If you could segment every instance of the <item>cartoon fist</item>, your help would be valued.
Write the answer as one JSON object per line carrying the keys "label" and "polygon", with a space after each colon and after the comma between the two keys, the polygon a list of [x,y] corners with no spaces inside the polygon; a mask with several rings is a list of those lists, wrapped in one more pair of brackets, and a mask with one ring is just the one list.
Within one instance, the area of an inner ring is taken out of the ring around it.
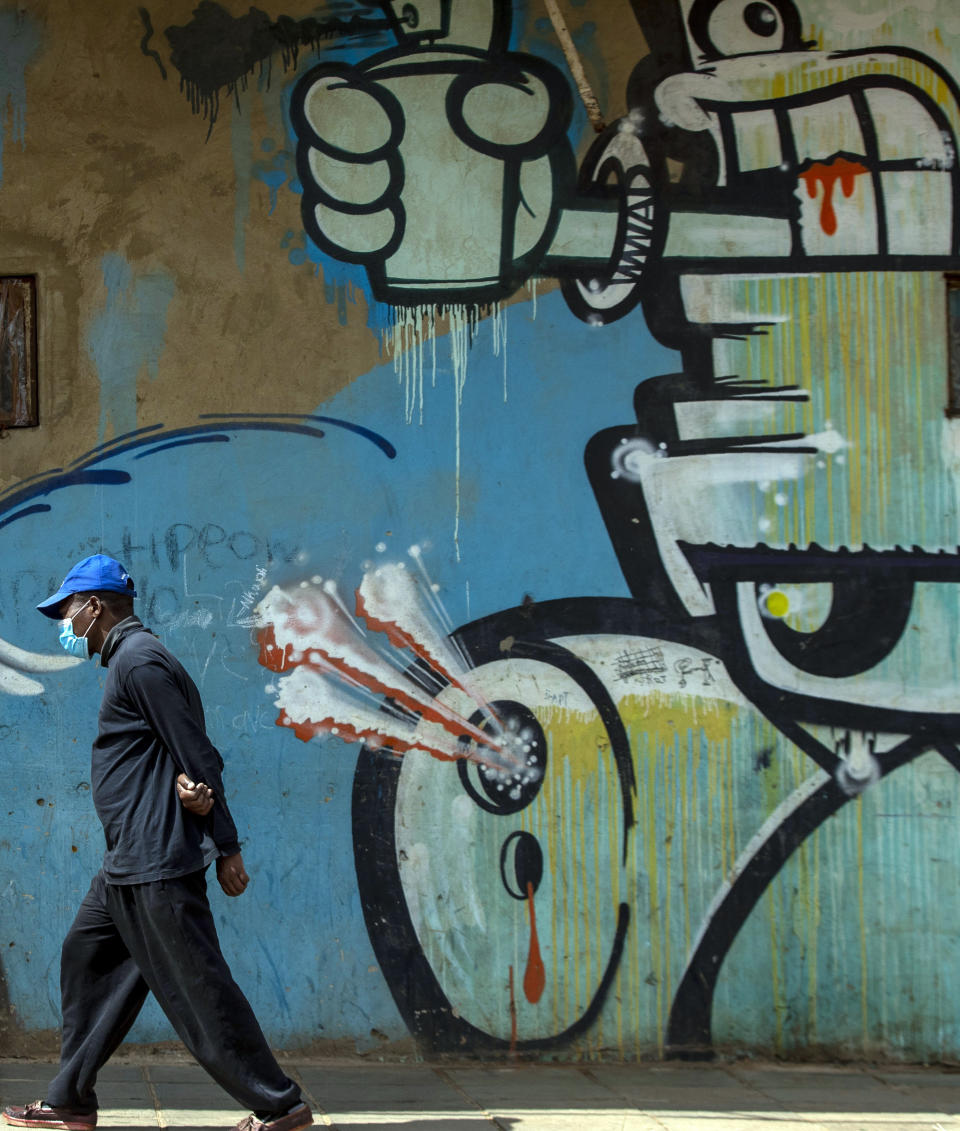
{"label": "cartoon fist", "polygon": [[433,22],[416,5],[386,6],[400,45],[356,65],[322,64],[306,74],[295,90],[291,113],[298,140],[298,170],[304,190],[302,209],[306,232],[320,248],[336,258],[365,265],[377,299],[410,306],[443,298],[465,302],[492,301],[512,291],[534,272],[556,232],[560,213],[556,186],[572,175],[573,157],[565,133],[571,117],[571,97],[563,75],[543,60],[505,50],[508,23],[492,0],[458,0],[442,7]]}

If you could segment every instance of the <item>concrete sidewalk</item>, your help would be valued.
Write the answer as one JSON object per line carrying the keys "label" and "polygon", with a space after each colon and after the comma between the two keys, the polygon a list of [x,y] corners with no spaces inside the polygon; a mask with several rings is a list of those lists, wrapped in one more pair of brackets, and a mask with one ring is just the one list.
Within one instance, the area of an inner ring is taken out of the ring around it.
{"label": "concrete sidewalk", "polygon": [[[960,1073],[933,1069],[877,1068],[784,1067],[745,1061],[727,1064],[566,1065],[393,1064],[351,1061],[286,1061],[283,1067],[300,1082],[315,1111],[316,1124],[346,1131],[372,1131],[375,1127],[408,1131],[653,1131],[821,1131],[960,1131]],[[198,1066],[181,1060],[145,1057],[106,1066],[98,1088],[102,1109],[100,1128],[228,1129],[244,1115]],[[0,1102],[24,1103],[40,1097],[56,1069],[51,1063],[0,1060]]]}

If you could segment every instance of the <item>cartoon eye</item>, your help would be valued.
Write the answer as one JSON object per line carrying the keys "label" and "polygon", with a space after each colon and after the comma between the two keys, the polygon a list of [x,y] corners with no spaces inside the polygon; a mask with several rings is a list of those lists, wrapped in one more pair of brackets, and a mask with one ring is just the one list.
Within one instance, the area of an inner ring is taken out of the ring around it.
{"label": "cartoon eye", "polygon": [[839,577],[831,583],[756,584],[755,594],[764,629],[779,654],[796,668],[810,674],[834,678],[845,678],[860,674],[877,665],[897,646],[910,616],[914,587],[912,578],[876,577],[865,584],[862,576],[853,579]]}
{"label": "cartoon eye", "polygon": [[695,0],[688,20],[691,34],[707,60],[749,54],[801,49],[804,45],[801,36],[800,16],[791,0]]}
{"label": "cartoon eye", "polygon": [[497,701],[489,705],[496,716],[496,721],[477,711],[469,722],[496,736],[501,744],[505,767],[462,759],[456,765],[463,787],[476,804],[490,813],[507,815],[521,811],[536,797],[542,785],[546,768],[547,744],[543,730],[532,711],[522,704],[512,701]]}

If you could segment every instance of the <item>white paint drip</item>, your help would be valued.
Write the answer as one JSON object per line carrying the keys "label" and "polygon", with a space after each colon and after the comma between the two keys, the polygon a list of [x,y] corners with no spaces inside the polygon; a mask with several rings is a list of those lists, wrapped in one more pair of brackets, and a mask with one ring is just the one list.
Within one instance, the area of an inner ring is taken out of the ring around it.
{"label": "white paint drip", "polygon": [[[424,351],[428,342],[430,351],[430,386],[437,386],[437,308],[431,305],[397,308],[394,325],[383,334],[384,349],[392,355],[395,373],[403,394],[403,416],[405,424],[424,423]],[[441,308],[441,314],[447,318],[454,401],[454,513],[453,536],[456,560],[460,561],[461,470],[462,450],[461,417],[470,348],[480,329],[481,311],[476,305],[452,304]],[[507,402],[507,321],[500,303],[493,303],[489,309],[494,357],[502,357],[503,401]],[[535,307],[535,285],[530,285]]]}
{"label": "white paint drip", "polygon": [[503,390],[503,402],[507,403],[508,398],[507,377],[507,329],[506,310],[498,304],[491,311],[491,324],[493,336],[493,344],[494,356],[502,356]]}

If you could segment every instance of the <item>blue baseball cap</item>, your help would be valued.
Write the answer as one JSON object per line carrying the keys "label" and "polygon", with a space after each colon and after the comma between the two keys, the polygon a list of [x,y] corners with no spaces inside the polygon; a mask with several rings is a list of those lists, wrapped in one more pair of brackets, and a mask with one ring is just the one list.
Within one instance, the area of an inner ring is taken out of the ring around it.
{"label": "blue baseball cap", "polygon": [[72,567],[56,592],[36,607],[39,611],[52,619],[57,619],[57,608],[69,597],[77,593],[106,591],[126,594],[132,597],[137,596],[133,581],[123,566],[113,558],[102,554],[97,554],[85,558]]}

